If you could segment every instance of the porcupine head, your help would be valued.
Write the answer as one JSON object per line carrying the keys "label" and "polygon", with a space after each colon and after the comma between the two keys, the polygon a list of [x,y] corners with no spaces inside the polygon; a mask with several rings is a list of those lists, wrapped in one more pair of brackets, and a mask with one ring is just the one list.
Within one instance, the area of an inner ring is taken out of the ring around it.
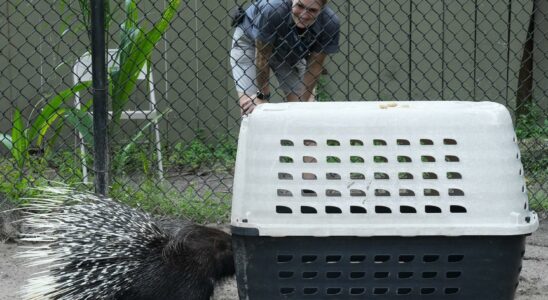
{"label": "porcupine head", "polygon": [[35,243],[25,251],[20,251],[18,256],[28,260],[29,265],[39,267],[40,271],[33,275],[20,293],[23,299],[166,299],[209,300],[213,293],[215,283],[234,274],[234,262],[230,235],[216,229],[179,221],[168,222],[166,226],[149,215],[111,200],[89,193],[75,191],[68,188],[47,187],[40,189],[40,196],[29,200],[29,205],[23,209],[26,215],[23,222],[31,232],[23,235],[22,240]]}

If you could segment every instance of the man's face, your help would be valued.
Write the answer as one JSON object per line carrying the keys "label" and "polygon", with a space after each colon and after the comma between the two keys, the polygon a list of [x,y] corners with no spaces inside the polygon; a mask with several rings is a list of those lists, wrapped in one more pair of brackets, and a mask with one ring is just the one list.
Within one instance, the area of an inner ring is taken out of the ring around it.
{"label": "man's face", "polygon": [[297,27],[301,28],[305,28],[311,26],[315,22],[317,17],[320,13],[322,9],[322,2],[319,0],[293,0],[292,12],[292,16],[295,23]]}

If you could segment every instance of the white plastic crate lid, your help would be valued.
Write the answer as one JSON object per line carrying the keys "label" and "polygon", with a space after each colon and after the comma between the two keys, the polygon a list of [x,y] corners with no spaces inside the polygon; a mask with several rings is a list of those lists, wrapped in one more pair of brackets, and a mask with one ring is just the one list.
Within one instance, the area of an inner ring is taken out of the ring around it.
{"label": "white plastic crate lid", "polygon": [[504,106],[489,102],[435,101],[413,102],[332,102],[265,104],[260,106],[249,116],[243,118],[239,138],[235,175],[231,222],[234,229],[264,236],[341,236],[514,235],[532,233],[538,226],[538,216],[529,210],[523,169],[510,115]]}

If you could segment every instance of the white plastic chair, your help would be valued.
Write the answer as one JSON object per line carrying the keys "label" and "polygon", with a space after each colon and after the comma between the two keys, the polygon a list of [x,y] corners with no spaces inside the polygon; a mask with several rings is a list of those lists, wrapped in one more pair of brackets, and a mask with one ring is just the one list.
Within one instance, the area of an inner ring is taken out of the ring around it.
{"label": "white plastic chair", "polygon": [[[158,120],[152,120],[159,114],[156,103],[153,75],[151,71],[149,75],[148,86],[149,91],[148,96],[148,110],[127,110],[122,112],[121,119],[128,120],[151,120],[154,122],[155,140],[157,154],[158,172],[159,179],[163,179],[163,169],[161,148],[160,135],[160,130]],[[73,81],[75,84],[79,82],[92,80],[91,66],[92,66],[91,54],[86,51],[76,62],[73,66]],[[78,133],[81,155],[83,182],[88,184],[88,172],[85,157],[86,151],[82,134]],[[116,61],[116,57],[117,49],[108,49],[107,64],[109,69],[120,62]],[[146,62],[140,72],[138,76],[137,80],[147,80],[148,62]],[[81,109],[81,99],[79,93],[75,93],[75,105],[77,109]],[[109,116],[112,116],[112,111],[109,111]]]}

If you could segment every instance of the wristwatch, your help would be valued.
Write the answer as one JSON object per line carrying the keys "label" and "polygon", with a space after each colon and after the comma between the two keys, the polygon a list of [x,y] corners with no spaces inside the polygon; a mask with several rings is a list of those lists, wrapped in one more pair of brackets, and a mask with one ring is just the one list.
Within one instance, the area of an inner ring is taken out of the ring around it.
{"label": "wristwatch", "polygon": [[257,95],[256,95],[258,99],[268,101],[270,100],[271,95],[270,93],[266,94],[262,93],[261,91],[257,91]]}

